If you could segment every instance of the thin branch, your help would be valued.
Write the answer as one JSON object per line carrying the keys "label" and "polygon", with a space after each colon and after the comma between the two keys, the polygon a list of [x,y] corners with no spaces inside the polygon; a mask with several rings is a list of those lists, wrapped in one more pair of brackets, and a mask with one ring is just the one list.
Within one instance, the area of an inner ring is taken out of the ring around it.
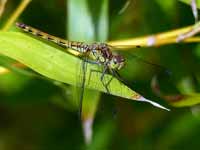
{"label": "thin branch", "polygon": [[200,32],[200,22],[197,22],[191,30],[185,33],[181,34],[177,37],[177,42],[182,42],[182,41],[191,37],[192,37]]}
{"label": "thin branch", "polygon": [[7,0],[0,0],[0,19],[4,11]]}
{"label": "thin branch", "polygon": [[[194,25],[190,25],[192,26],[185,27],[178,29],[173,30],[161,33],[144,36],[140,37],[127,39],[123,40],[111,41],[107,43],[111,45],[112,46],[117,46],[121,47],[121,45],[124,49],[125,50],[132,48],[134,48],[137,46],[145,47],[160,46],[168,44],[173,44],[177,43],[177,39],[179,36],[180,35],[190,32],[195,28],[197,29],[196,26],[197,24]],[[183,39],[182,43],[200,42],[200,37],[191,37],[189,38]],[[198,27],[198,30],[195,31],[195,34],[199,32],[200,31]]]}
{"label": "thin branch", "polygon": [[7,31],[12,25],[21,14],[25,9],[31,1],[32,0],[22,0],[22,1],[16,9],[15,11],[6,23],[2,30],[5,31]]}

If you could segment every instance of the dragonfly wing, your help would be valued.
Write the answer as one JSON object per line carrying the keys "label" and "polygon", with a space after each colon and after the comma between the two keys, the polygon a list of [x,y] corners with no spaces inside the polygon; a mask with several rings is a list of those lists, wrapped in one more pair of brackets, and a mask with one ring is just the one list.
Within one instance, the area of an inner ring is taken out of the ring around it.
{"label": "dragonfly wing", "polygon": [[85,88],[86,76],[87,66],[87,62],[86,64],[87,59],[83,57],[82,60],[81,64],[80,68],[81,66],[80,71],[81,69],[80,75],[81,73],[80,78],[80,82],[79,80],[80,85],[79,94],[79,116],[81,119],[82,115],[82,111],[83,101]]}

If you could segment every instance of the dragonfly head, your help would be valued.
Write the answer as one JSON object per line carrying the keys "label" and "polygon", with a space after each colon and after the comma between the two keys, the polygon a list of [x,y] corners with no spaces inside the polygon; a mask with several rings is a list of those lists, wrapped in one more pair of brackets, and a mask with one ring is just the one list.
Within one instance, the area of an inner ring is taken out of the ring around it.
{"label": "dragonfly head", "polygon": [[114,56],[113,54],[112,60],[111,58],[110,65],[111,69],[119,70],[124,66],[125,62],[125,60],[123,56],[115,54]]}

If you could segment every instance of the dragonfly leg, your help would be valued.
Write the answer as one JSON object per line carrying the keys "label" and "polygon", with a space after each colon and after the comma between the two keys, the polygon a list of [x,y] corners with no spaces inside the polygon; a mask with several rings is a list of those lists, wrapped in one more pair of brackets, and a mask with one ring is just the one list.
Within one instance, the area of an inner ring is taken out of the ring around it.
{"label": "dragonfly leg", "polygon": [[113,78],[113,76],[112,76],[107,83],[104,83],[103,79],[102,82],[103,85],[106,89],[107,93],[110,93],[108,87]]}
{"label": "dragonfly leg", "polygon": [[100,76],[101,81],[103,81],[105,74],[108,69],[108,68],[109,67],[105,66],[102,73],[101,78]]}
{"label": "dragonfly leg", "polygon": [[101,73],[101,72],[97,70],[91,69],[89,74],[88,83],[89,85],[91,78],[91,76],[93,72],[97,72]]}
{"label": "dragonfly leg", "polygon": [[102,65],[98,62],[95,61],[89,60],[84,61],[91,64],[93,64]]}
{"label": "dragonfly leg", "polygon": [[125,83],[125,81],[123,80],[118,72],[114,70],[110,70],[111,74],[113,74],[120,82]]}
{"label": "dragonfly leg", "polygon": [[[80,101],[79,99],[80,103],[79,113],[80,119],[82,116],[82,107],[84,92],[85,88],[86,74],[87,67],[87,63],[96,64],[100,65],[98,64],[100,63],[93,61],[89,60],[85,57],[83,57],[82,62],[82,70],[83,74],[82,79],[81,90]],[[90,81],[91,73],[90,71],[89,77],[89,81]]]}
{"label": "dragonfly leg", "polygon": [[90,70],[88,82],[90,82],[91,76],[93,72],[97,72],[102,74],[100,78],[101,81],[106,90],[107,93],[110,93],[108,87],[109,84],[113,78],[113,76],[106,84],[103,79],[104,79],[104,76],[107,70],[107,68],[104,68],[103,72],[102,72],[98,70],[93,70],[95,69]]}
{"label": "dragonfly leg", "polygon": [[108,68],[106,65],[104,68],[101,76],[100,79],[108,94],[109,92],[110,94],[108,87],[108,86],[112,80],[113,79],[113,75],[110,80],[106,83],[104,81],[105,74],[108,69]]}

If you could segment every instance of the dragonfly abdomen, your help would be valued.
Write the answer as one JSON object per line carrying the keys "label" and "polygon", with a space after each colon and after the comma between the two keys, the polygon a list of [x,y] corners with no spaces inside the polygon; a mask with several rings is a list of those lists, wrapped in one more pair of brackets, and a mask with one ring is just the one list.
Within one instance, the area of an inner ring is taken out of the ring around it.
{"label": "dragonfly abdomen", "polygon": [[46,33],[34,28],[23,23],[16,23],[16,26],[20,28],[24,31],[32,34],[41,38],[55,43],[65,48],[69,48],[73,49],[82,53],[86,51],[85,48],[86,47],[88,46],[82,42],[78,42],[65,40],[62,39]]}

